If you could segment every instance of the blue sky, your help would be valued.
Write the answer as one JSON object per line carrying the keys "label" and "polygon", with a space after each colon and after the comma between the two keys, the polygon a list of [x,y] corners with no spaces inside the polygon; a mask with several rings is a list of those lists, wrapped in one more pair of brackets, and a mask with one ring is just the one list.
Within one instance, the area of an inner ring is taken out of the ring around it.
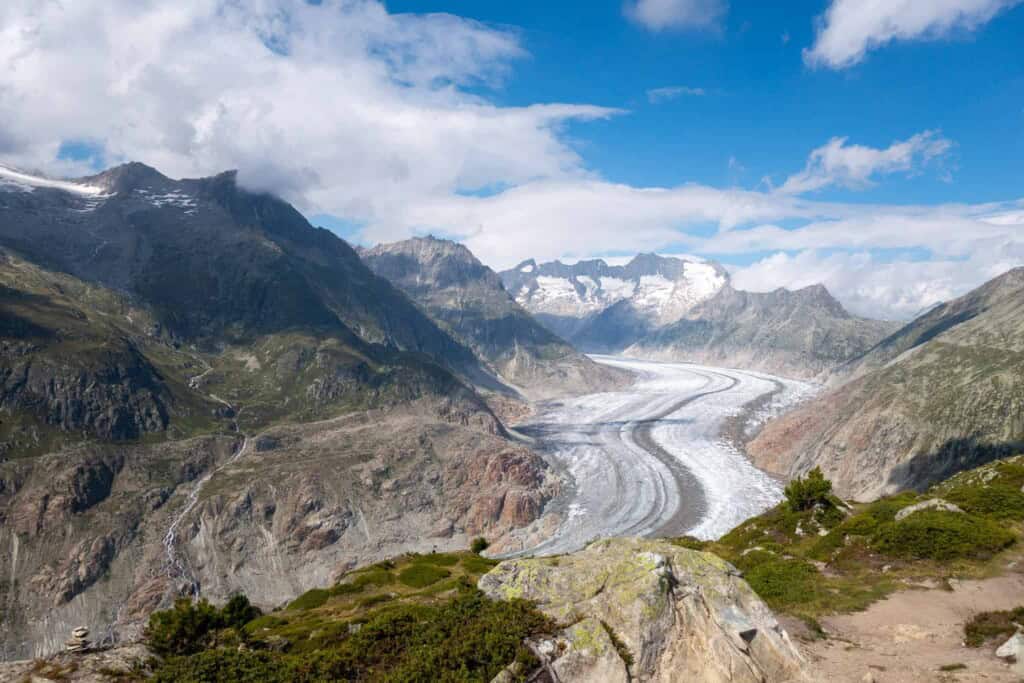
{"label": "blue sky", "polygon": [[[835,135],[849,136],[852,142],[880,148],[924,130],[939,130],[958,145],[947,164],[955,182],[943,182],[939,173],[894,177],[870,192],[829,191],[817,195],[826,200],[899,202],[996,201],[1021,194],[1024,171],[1024,6],[1009,11],[975,31],[955,30],[946,40],[901,42],[872,52],[864,63],[843,71],[807,67],[801,52],[815,41],[814,21],[827,7],[822,0],[770,3],[733,0],[723,25],[713,30],[681,30],[653,32],[624,18],[621,0],[487,2],[463,0],[429,2],[391,0],[387,7],[396,12],[440,11],[516,28],[530,56],[514,63],[507,80],[490,95],[502,105],[526,105],[540,101],[582,102],[626,109],[630,113],[601,122],[570,125],[569,134],[588,165],[610,180],[641,186],[671,186],[686,182],[754,187],[767,175],[780,181],[803,166],[809,152]],[[683,95],[653,105],[645,91],[672,86],[703,89],[704,96]]]}
{"label": "blue sky", "polygon": [[694,254],[726,263],[739,287],[760,291],[825,283],[852,311],[899,319],[959,294],[1024,261],[1024,48],[1024,0],[911,1],[810,0],[770,3],[736,0],[625,0],[492,2],[483,0],[264,0],[254,4],[222,0],[81,0],[65,4],[12,0],[0,6],[0,162],[70,177],[129,160],[143,161],[174,177],[194,177],[236,167],[243,185],[289,198],[315,222],[364,245],[430,233],[462,241],[497,270],[523,260],[625,255],[641,251]]}

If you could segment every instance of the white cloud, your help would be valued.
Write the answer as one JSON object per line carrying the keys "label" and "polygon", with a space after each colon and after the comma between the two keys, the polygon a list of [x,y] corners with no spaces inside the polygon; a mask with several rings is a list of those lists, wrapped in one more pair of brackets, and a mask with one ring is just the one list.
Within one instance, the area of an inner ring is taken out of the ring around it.
{"label": "white cloud", "polygon": [[[903,207],[816,202],[800,194],[830,184],[861,186],[886,173],[913,172],[943,156],[950,144],[936,133],[925,133],[881,151],[855,146],[839,139],[817,151],[785,192],[721,189],[699,185],[642,188],[607,182],[585,167],[561,129],[567,121],[606,118],[618,110],[587,104],[553,103],[504,108],[487,99],[485,86],[499,84],[523,52],[516,33],[448,15],[392,15],[375,0],[329,0],[318,6],[299,0],[193,0],[174,4],[149,0],[80,0],[70,3],[10,0],[0,5],[0,162],[70,174],[87,170],[81,162],[56,160],[62,144],[70,140],[102,145],[107,161],[141,160],[175,177],[204,175],[236,167],[245,183],[282,194],[308,213],[327,213],[364,226],[363,241],[389,241],[428,231],[460,238],[492,267],[508,267],[523,259],[682,250],[707,256],[781,253],[786,257],[746,271],[744,282],[769,284],[814,273],[808,252],[824,263],[843,264],[835,252],[867,253],[867,261],[848,260],[841,273],[862,273],[864,282],[889,283],[866,294],[854,277],[829,276],[838,298],[879,314],[901,315],[937,294],[977,284],[1024,259],[1024,203],[970,206]],[[875,254],[881,249],[914,251],[947,266],[895,265]],[[899,287],[926,289],[907,299]]]}
{"label": "white cloud", "polygon": [[834,0],[822,18],[814,45],[803,52],[807,65],[841,69],[860,63],[869,51],[899,40],[932,40],[944,37],[956,30],[973,30],[988,22],[1001,11],[1019,4],[1023,0]]}
{"label": "white cloud", "polygon": [[835,185],[856,189],[870,186],[873,176],[901,172],[912,172],[946,155],[953,148],[953,143],[935,131],[926,131],[903,141],[899,141],[884,149],[879,149],[848,143],[848,138],[838,137],[812,152],[803,171],[788,178],[778,191],[788,194],[800,194]]}
{"label": "white cloud", "polygon": [[668,86],[647,90],[646,94],[649,102],[655,104],[671,100],[676,99],[682,96],[705,96],[707,91],[703,88],[699,88],[683,86]]}
{"label": "white cloud", "polygon": [[608,117],[616,111],[592,105],[552,104],[502,108],[466,91],[464,86],[499,83],[513,61],[524,55],[515,33],[449,15],[395,15],[374,0],[327,0],[319,6],[299,0],[196,0],[170,4],[153,0],[79,0],[73,3],[10,0],[0,5],[0,125],[5,161],[21,166],[70,173],[76,164],[54,162],[63,140],[89,140],[104,143],[107,160],[141,160],[175,176],[202,175],[238,167],[243,183],[276,190],[309,211],[342,214],[357,220],[372,220],[394,203],[423,201],[457,192],[547,178],[584,175],[577,153],[558,134],[564,121]]}
{"label": "white cloud", "polygon": [[728,10],[728,2],[724,0],[627,0],[624,11],[630,19],[652,31],[661,31],[673,29],[716,29]]}
{"label": "white cloud", "polygon": [[956,298],[983,282],[1024,263],[1024,242],[1007,241],[983,247],[964,259],[919,260],[909,253],[897,254],[892,258],[882,259],[865,251],[826,253],[810,250],[789,254],[780,251],[732,273],[735,286],[753,291],[770,291],[778,287],[797,288],[820,283],[838,294],[849,311],[862,315],[899,320],[915,317],[938,303]]}

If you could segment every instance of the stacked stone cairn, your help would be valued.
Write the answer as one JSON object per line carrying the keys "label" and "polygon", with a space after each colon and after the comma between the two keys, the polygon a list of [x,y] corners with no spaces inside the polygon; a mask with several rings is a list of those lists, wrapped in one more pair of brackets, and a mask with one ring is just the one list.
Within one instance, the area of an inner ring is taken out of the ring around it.
{"label": "stacked stone cairn", "polygon": [[66,650],[70,653],[81,653],[90,649],[91,644],[87,637],[89,633],[89,629],[85,627],[77,627],[72,632],[72,637],[66,643]]}

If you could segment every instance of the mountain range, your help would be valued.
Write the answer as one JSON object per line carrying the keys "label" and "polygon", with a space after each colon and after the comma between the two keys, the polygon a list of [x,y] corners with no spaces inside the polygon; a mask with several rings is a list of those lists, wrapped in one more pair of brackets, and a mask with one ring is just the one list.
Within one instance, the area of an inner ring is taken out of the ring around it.
{"label": "mountain range", "polygon": [[507,290],[542,323],[584,351],[702,363],[764,371],[799,378],[817,378],[864,352],[897,328],[897,324],[854,317],[821,285],[794,291],[782,289],[763,294],[734,290],[728,273],[719,263],[641,253],[624,266],[612,266],[601,260],[584,261],[569,265],[557,262],[538,264],[532,259],[500,274]]}
{"label": "mountain range", "polygon": [[128,164],[80,181],[56,181],[7,169],[0,173],[0,522],[9,532],[0,541],[0,647],[6,657],[52,651],[75,626],[129,634],[152,609],[183,593],[222,598],[241,588],[275,605],[355,564],[418,548],[463,547],[478,533],[500,544],[505,533],[534,521],[559,484],[540,457],[510,439],[485,397],[515,394],[490,366],[388,281],[374,274],[349,245],[328,231],[312,227],[289,203],[239,187],[233,172],[196,180],[173,180],[142,164]]}

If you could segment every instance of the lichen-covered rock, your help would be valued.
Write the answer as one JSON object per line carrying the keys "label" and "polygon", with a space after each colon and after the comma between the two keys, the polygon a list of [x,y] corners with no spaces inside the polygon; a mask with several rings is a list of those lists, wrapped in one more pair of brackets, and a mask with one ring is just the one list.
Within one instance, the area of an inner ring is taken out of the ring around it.
{"label": "lichen-covered rock", "polygon": [[732,565],[713,555],[677,547],[669,542],[635,539],[600,540],[574,555],[505,561],[480,580],[479,588],[494,599],[524,598],[535,602],[543,612],[569,625],[560,635],[563,642],[551,664],[562,681],[689,681],[697,683],[771,683],[810,681],[805,663],[767,606],[757,597]]}

